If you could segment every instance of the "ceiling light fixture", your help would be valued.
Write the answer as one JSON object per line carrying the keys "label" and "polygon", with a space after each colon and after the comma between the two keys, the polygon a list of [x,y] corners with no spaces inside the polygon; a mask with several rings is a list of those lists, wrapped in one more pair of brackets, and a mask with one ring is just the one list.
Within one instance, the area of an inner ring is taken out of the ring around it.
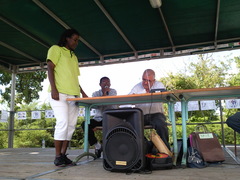
{"label": "ceiling light fixture", "polygon": [[160,8],[162,4],[161,0],[149,0],[152,7],[153,8]]}

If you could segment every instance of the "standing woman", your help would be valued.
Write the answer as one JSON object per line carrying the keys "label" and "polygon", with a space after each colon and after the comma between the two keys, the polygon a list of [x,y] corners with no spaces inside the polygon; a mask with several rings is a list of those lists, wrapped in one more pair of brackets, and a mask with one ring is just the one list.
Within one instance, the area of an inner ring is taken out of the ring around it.
{"label": "standing woman", "polygon": [[76,56],[73,51],[74,51],[78,44],[79,34],[75,29],[69,29],[64,32],[60,38],[58,45],[52,45],[48,51],[47,57],[48,77],[50,83],[49,92],[49,96],[50,104],[54,112],[56,118],[56,122],[54,136],[55,152],[56,156],[54,162],[55,166],[64,166],[72,164],[72,161],[68,158],[66,153],[69,142],[71,139],[77,122],[78,112],[79,108],[75,104],[74,102],[69,102],[65,99],[70,98],[79,97],[81,91],[82,97],[87,97],[87,96],[79,84],[78,76],[80,75],[78,64],[78,60]]}

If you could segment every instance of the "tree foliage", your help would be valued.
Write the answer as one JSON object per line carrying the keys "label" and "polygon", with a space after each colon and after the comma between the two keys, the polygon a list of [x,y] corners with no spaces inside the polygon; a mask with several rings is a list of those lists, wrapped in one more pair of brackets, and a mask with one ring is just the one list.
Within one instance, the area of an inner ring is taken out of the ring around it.
{"label": "tree foliage", "polygon": [[[16,95],[15,102],[16,104],[20,103],[24,103],[28,104],[34,100],[39,98],[39,96],[38,92],[40,92],[43,88],[42,84],[41,84],[44,80],[47,77],[46,72],[41,71],[37,71],[35,72],[19,74],[16,75]],[[10,104],[11,98],[11,74],[6,72],[2,70],[0,70],[0,84],[4,86],[5,86],[5,92],[1,92],[2,98],[2,102],[4,102]]]}
{"label": "tree foliage", "polygon": [[222,87],[226,86],[226,82],[225,79],[227,74],[230,67],[230,60],[226,60],[225,62],[217,60],[215,60],[208,55],[199,55],[197,61],[193,63],[194,62],[191,63],[187,66],[185,71],[181,71],[179,72],[175,75],[172,73],[168,73],[168,77],[159,79],[166,85],[166,86],[168,90],[179,89],[192,89],[205,88]]}
{"label": "tree foliage", "polygon": [[237,75],[231,76],[228,80],[228,84],[231,86],[240,86],[240,57],[234,57],[233,61],[236,63],[237,72],[239,72],[235,74]]}
{"label": "tree foliage", "polygon": [[203,55],[199,55],[198,63],[191,63],[189,67],[192,74],[192,81],[195,82],[197,88],[207,88],[222,87],[226,86],[225,79],[228,72],[230,66],[229,65],[230,62],[228,61],[222,62],[224,61],[215,60]]}
{"label": "tree foliage", "polygon": [[192,83],[192,78],[188,77],[187,75],[180,72],[178,72],[175,76],[173,73],[169,73],[168,76],[168,77],[163,78],[162,77],[160,81],[164,83],[167,89],[167,90],[171,90],[178,89],[178,90],[185,89],[195,89],[196,87],[196,85],[193,81]]}

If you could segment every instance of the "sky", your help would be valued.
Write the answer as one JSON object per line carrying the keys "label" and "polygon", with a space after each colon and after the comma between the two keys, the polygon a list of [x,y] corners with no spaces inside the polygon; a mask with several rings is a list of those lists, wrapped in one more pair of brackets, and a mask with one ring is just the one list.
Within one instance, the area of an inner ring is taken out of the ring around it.
{"label": "sky", "polygon": [[[142,78],[142,74],[145,69],[153,69],[155,72],[157,81],[162,77],[166,77],[168,73],[173,72],[171,73],[176,73],[184,70],[189,63],[193,62],[197,62],[197,55],[191,55],[187,56],[175,57],[170,58],[158,59],[144,61],[123,63],[116,64],[110,65],[98,66],[80,67],[80,74],[79,81],[81,86],[87,95],[91,97],[93,92],[100,89],[99,82],[101,77],[106,76],[110,78],[111,84],[111,88],[116,89],[118,95],[124,95],[129,93],[134,85],[140,82]],[[240,56],[240,50],[233,50],[231,51],[227,51],[212,53],[214,59],[224,60],[227,56],[227,60],[236,56]],[[47,90],[49,83],[47,78],[43,83],[43,91],[39,93],[40,97],[39,101],[43,103],[44,102],[48,102]],[[232,69],[234,72],[234,64]]]}

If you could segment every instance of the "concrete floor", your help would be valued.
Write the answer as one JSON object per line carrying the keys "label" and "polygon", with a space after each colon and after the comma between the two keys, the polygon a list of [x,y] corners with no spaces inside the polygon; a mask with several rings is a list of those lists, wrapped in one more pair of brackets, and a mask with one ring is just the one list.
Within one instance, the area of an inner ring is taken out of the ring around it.
{"label": "concrete floor", "polygon": [[[0,149],[0,180],[32,179],[37,180],[82,180],[80,179],[89,180],[137,180],[141,180],[145,179],[152,180],[211,180],[215,179],[222,180],[235,180],[239,179],[240,173],[240,165],[229,156],[229,153],[225,153],[226,160],[223,164],[217,165],[210,165],[209,167],[201,169],[189,168],[176,168],[168,170],[158,170],[154,171],[150,174],[142,174],[136,173],[128,174],[120,172],[114,172],[106,171],[103,167],[102,158],[95,160],[91,158],[88,159],[85,157],[78,162],[76,166],[70,166],[62,168],[59,168],[53,165],[54,155],[54,148],[24,148],[22,149]],[[82,148],[77,150],[69,150],[68,158],[73,159],[83,152]]]}

